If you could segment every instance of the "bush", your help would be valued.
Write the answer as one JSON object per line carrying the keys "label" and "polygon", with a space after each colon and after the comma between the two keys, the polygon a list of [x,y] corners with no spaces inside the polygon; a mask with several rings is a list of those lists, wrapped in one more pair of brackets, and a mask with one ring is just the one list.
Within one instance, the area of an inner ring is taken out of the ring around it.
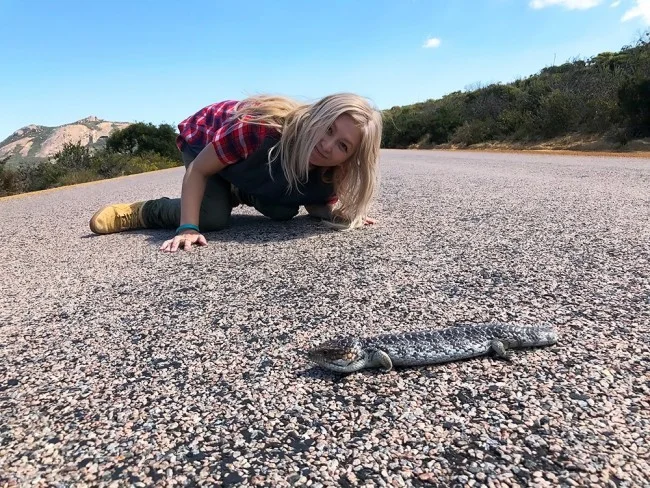
{"label": "bush", "polygon": [[115,131],[107,138],[106,145],[106,149],[111,152],[134,155],[141,155],[149,153],[155,153],[171,160],[181,161],[181,157],[176,144],[176,140],[177,134],[174,128],[168,124],[161,124],[157,127],[150,123],[146,124],[141,122],[130,125],[124,129]]}
{"label": "bush", "polygon": [[0,196],[6,196],[15,194],[23,192],[23,184],[18,175],[15,171],[0,167]]}
{"label": "bush", "polygon": [[179,166],[178,162],[170,159],[159,154],[153,153],[150,152],[128,158],[124,170],[124,175],[134,174],[171,168]]}
{"label": "bush", "polygon": [[495,131],[495,123],[483,120],[475,120],[467,122],[457,128],[452,137],[450,142],[466,146],[491,140]]}
{"label": "bush", "polygon": [[587,101],[583,108],[582,118],[578,123],[586,132],[597,133],[605,133],[612,129],[612,125],[617,126],[621,121],[620,111],[615,100],[610,98],[606,99],[595,98]]}
{"label": "bush", "polygon": [[170,159],[162,155],[151,152],[138,155],[127,155],[104,151],[96,155],[93,159],[92,166],[92,170],[97,174],[103,178],[108,178],[176,167],[183,163]]}
{"label": "bush", "polygon": [[49,160],[30,167],[22,167],[18,170],[19,176],[24,182],[24,192],[37,191],[60,186],[62,185],[61,181],[68,171],[63,167]]}
{"label": "bush", "polygon": [[120,176],[176,167],[182,163],[152,152],[139,155],[130,155],[114,153],[107,151],[100,151],[91,155],[86,148],[71,144],[65,146],[63,150],[50,160],[33,165],[24,165],[14,170],[6,168],[0,160],[0,196],[4,196],[56,187],[93,181]]}
{"label": "bush", "polygon": [[94,181],[102,179],[99,175],[90,169],[84,169],[71,172],[61,177],[60,182],[61,186],[78,184],[83,183]]}
{"label": "bush", "polygon": [[619,90],[618,95],[618,104],[623,115],[626,119],[628,127],[632,134],[638,136],[643,136],[650,135],[650,79],[636,79],[626,81]]}
{"label": "bush", "polygon": [[539,122],[539,129],[542,136],[547,138],[565,134],[573,129],[575,124],[576,106],[576,101],[571,94],[556,90],[543,98],[538,112]]}
{"label": "bush", "polygon": [[528,126],[529,119],[524,112],[513,109],[506,109],[497,117],[496,124],[497,130],[499,134],[506,137],[515,135],[524,128]]}
{"label": "bush", "polygon": [[89,148],[86,146],[82,146],[80,142],[75,144],[71,143],[64,143],[63,149],[50,158],[48,158],[51,162],[55,162],[59,166],[69,171],[75,171],[89,168],[91,165],[91,161],[92,157]]}

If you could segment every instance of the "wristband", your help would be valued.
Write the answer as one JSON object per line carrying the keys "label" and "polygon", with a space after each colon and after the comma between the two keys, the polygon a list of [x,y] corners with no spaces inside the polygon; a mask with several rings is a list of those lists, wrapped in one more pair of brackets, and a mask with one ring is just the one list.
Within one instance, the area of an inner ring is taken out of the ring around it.
{"label": "wristband", "polygon": [[200,232],[200,230],[198,226],[193,224],[183,224],[178,227],[176,231],[176,235],[178,235],[181,231],[189,229],[194,230],[197,232]]}

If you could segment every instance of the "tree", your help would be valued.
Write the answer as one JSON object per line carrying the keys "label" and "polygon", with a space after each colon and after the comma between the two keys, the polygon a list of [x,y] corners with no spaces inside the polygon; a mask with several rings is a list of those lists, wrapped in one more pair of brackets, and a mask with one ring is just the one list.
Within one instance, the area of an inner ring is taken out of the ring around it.
{"label": "tree", "polygon": [[107,138],[106,145],[107,150],[114,152],[135,155],[141,155],[152,152],[176,161],[181,161],[180,153],[176,145],[176,141],[177,133],[171,125],[167,124],[161,124],[157,127],[150,123],[144,123],[140,122],[128,126],[124,129],[118,130],[114,132]]}

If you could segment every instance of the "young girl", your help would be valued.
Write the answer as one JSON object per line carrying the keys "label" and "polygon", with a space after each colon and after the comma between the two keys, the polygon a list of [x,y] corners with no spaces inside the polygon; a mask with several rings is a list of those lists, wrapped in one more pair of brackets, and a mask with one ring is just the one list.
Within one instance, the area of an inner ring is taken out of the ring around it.
{"label": "young girl", "polygon": [[342,93],[328,96],[313,104],[301,104],[285,97],[267,96],[250,97],[242,101],[225,101],[209,105],[180,123],[177,143],[186,168],[180,199],[163,198],[127,204],[108,205],[95,213],[89,222],[93,233],[104,234],[144,228],[176,228],[176,235],[163,243],[160,250],[174,252],[181,248],[189,250],[193,244],[206,246],[207,242],[201,232],[221,230],[229,225],[232,208],[240,204],[251,205],[268,218],[287,221],[297,215],[301,204],[309,214],[350,229],[374,222],[367,218],[367,211],[376,189],[382,124],[381,113],[370,105],[366,99],[354,94]]}

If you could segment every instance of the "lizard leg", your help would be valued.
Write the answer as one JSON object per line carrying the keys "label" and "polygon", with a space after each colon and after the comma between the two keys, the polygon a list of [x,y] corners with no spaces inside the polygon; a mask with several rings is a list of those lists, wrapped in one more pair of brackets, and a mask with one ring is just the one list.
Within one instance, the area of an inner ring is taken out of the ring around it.
{"label": "lizard leg", "polygon": [[375,350],[373,354],[373,361],[374,365],[381,367],[383,372],[388,372],[392,370],[393,366],[390,356],[383,351],[379,350]]}
{"label": "lizard leg", "polygon": [[495,354],[498,357],[505,360],[510,361],[512,355],[511,351],[507,351],[503,342],[498,340],[493,340],[490,344],[491,349]]}

